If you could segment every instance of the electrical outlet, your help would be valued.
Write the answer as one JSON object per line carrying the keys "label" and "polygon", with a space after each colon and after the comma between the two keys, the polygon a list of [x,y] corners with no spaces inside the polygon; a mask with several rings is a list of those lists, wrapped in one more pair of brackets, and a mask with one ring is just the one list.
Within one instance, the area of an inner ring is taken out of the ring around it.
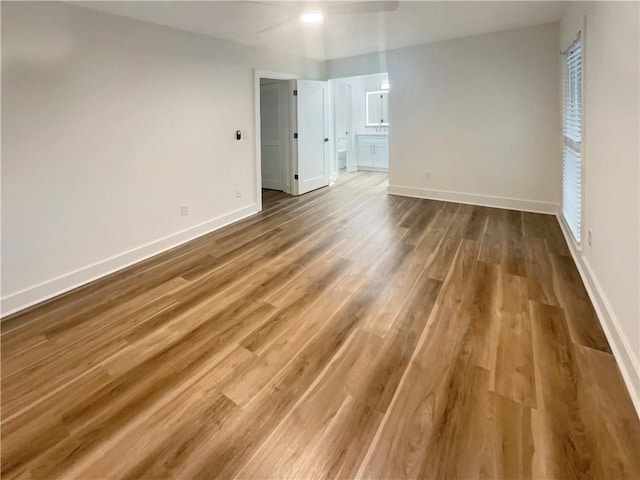
{"label": "electrical outlet", "polygon": [[241,188],[237,188],[236,191],[236,196],[237,198],[241,198],[242,196],[242,190]]}
{"label": "electrical outlet", "polygon": [[431,171],[426,171],[425,174],[425,178],[428,180],[432,179],[431,178]]}
{"label": "electrical outlet", "polygon": [[592,246],[592,231],[590,230],[588,230],[588,245],[591,246]]}
{"label": "electrical outlet", "polygon": [[189,205],[187,204],[183,204],[185,205],[181,205],[180,210],[181,216],[184,216],[189,215]]}

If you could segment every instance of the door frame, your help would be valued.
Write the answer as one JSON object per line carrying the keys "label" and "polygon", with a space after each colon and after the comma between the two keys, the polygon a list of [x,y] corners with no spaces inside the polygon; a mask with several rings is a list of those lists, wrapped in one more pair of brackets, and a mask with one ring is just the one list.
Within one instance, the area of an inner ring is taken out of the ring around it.
{"label": "door frame", "polygon": [[[273,188],[281,191],[285,193],[292,193],[290,176],[292,148],[291,143],[292,142],[290,133],[293,127],[291,115],[290,80],[266,79],[262,78],[260,88],[260,97],[261,109],[264,104],[263,97],[269,89],[274,90],[278,100],[275,106],[275,112],[268,112],[272,115],[276,115],[270,120],[278,120],[276,141],[279,148],[280,154],[277,160],[278,175],[276,180],[275,178],[271,179],[270,183],[275,180],[277,184],[265,186],[264,165],[262,165],[262,188]],[[264,162],[264,156],[262,156],[265,146],[261,130],[261,157]],[[267,112],[261,111],[261,128],[265,126],[262,116]]]}
{"label": "door frame", "polygon": [[[357,79],[362,79],[368,77],[386,75],[389,82],[392,82],[387,68],[381,71],[368,73],[366,74],[352,75],[344,77],[329,78],[330,91],[332,95],[332,109],[331,114],[334,115],[335,105],[335,91],[337,83],[346,83],[352,85],[351,89],[352,105],[354,97],[354,88],[351,82]],[[353,110],[352,109],[351,120],[352,124],[351,147],[351,155],[352,161],[355,161],[357,156],[358,142],[357,132],[361,131],[361,128],[373,128],[354,124]],[[391,120],[388,126],[386,126],[389,152],[389,168],[392,162],[391,151],[392,139],[393,123]],[[337,154],[335,146],[331,151],[334,156],[333,163],[337,166]],[[335,116],[332,119],[332,129],[335,137]],[[347,167],[347,171],[358,171],[357,163],[354,170],[349,170],[349,161]]]}
{"label": "door frame", "polygon": [[341,81],[343,79],[333,79],[329,81],[331,107],[330,128],[332,132],[334,141],[332,151],[333,155],[330,159],[332,166],[332,181],[329,183],[335,183],[339,170],[339,155],[337,151],[338,147],[337,143],[339,136],[337,130],[337,112],[336,101],[340,87],[343,86],[348,87],[350,104],[348,108],[348,118],[347,127],[349,132],[349,136],[347,150],[347,166],[350,158],[353,162],[355,143],[355,136],[352,127],[353,126],[352,111],[353,102],[352,101],[352,87],[349,82]]}
{"label": "door frame", "polygon": [[[258,211],[262,211],[262,200],[261,147],[261,126],[260,121],[261,117],[260,104],[260,78],[280,80],[295,80],[299,78],[299,75],[282,72],[254,69],[254,126],[255,130],[254,141],[255,156],[256,160],[255,167],[256,193],[256,200]],[[290,167],[290,173],[293,177],[293,169]],[[293,178],[290,178],[290,185],[293,185]]]}

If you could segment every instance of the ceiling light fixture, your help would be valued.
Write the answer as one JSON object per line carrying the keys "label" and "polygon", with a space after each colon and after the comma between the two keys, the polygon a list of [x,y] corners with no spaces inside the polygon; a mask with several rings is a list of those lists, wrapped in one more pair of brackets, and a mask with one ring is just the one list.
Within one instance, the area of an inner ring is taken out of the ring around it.
{"label": "ceiling light fixture", "polygon": [[319,11],[307,11],[302,13],[299,17],[300,22],[304,25],[320,25],[324,19],[324,15]]}

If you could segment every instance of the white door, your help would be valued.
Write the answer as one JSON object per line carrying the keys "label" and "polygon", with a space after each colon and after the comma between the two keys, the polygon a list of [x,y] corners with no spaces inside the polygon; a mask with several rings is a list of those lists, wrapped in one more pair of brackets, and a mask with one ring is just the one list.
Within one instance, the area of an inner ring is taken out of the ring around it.
{"label": "white door", "polygon": [[288,113],[286,110],[288,89],[286,82],[274,82],[260,85],[261,156],[261,162],[262,184],[263,188],[278,190],[285,190],[285,175],[288,156],[286,137],[289,133],[286,126]]}
{"label": "white door", "polygon": [[296,98],[297,102],[297,173],[298,177],[297,186],[297,194],[302,194],[329,184],[328,144],[329,120],[328,83],[323,81],[297,80],[296,84],[297,94]]}

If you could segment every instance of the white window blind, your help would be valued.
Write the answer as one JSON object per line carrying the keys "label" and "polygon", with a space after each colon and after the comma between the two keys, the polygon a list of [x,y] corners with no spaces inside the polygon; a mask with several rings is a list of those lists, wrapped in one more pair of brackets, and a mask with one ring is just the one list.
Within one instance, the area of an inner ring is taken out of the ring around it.
{"label": "white window blind", "polygon": [[578,39],[563,55],[563,135],[564,139],[563,152],[562,212],[563,216],[577,243],[581,240],[582,161],[581,150],[582,118],[582,56],[581,43]]}

